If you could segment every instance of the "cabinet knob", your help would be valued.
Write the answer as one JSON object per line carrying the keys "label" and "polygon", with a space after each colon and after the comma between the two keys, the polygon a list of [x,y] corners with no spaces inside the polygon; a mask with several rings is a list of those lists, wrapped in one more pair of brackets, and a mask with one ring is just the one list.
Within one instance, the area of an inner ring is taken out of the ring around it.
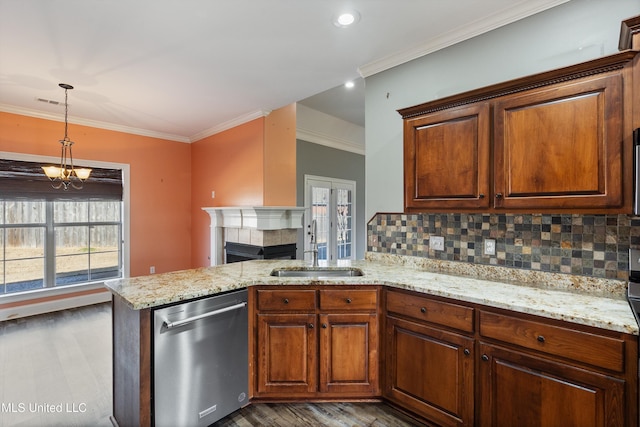
{"label": "cabinet knob", "polygon": [[286,304],[290,303],[289,302],[288,298],[284,298],[286,299],[283,299],[283,303]]}
{"label": "cabinet knob", "polygon": [[347,304],[349,304],[353,301],[352,300],[351,298],[347,298],[346,301]]}
{"label": "cabinet knob", "polygon": [[467,356],[469,356],[471,352],[469,352],[471,351],[467,348],[464,349],[464,354]]}
{"label": "cabinet knob", "polygon": [[479,198],[482,199],[486,196],[483,194],[479,194]]}
{"label": "cabinet knob", "polygon": [[327,324],[325,323],[323,323],[322,326],[322,328],[326,329],[327,328]]}
{"label": "cabinet knob", "polygon": [[481,357],[482,360],[486,362],[487,361],[489,361],[489,357],[485,354],[484,353]]}
{"label": "cabinet knob", "polygon": [[426,313],[427,311],[428,310],[424,307],[421,307],[420,311],[422,312],[420,313]]}
{"label": "cabinet knob", "polygon": [[309,329],[314,329],[314,324],[310,323],[311,324],[308,324]]}
{"label": "cabinet knob", "polygon": [[540,334],[537,338],[537,341],[541,343],[544,343],[545,341],[545,337],[541,335]]}
{"label": "cabinet knob", "polygon": [[496,193],[495,196],[496,199],[501,199],[503,197],[502,193]]}

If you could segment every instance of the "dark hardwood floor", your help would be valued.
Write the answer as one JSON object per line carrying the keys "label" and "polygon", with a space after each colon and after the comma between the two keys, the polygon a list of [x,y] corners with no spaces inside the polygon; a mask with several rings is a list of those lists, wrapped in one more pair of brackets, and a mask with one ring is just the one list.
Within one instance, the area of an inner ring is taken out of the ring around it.
{"label": "dark hardwood floor", "polygon": [[373,427],[398,427],[421,426],[419,424],[383,403],[368,403],[265,403],[253,404],[236,412],[214,424],[215,427],[251,427],[255,426],[268,427]]}

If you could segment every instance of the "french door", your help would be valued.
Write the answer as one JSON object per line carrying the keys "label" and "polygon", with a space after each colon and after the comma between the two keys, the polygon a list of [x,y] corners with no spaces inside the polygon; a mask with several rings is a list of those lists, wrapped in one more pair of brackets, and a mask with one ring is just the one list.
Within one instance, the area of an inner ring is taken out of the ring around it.
{"label": "french door", "polygon": [[[318,248],[318,259],[328,261],[347,259],[355,259],[355,198],[356,182],[332,178],[305,175],[305,232],[304,246],[306,251],[311,249],[310,242],[313,220],[315,220],[316,228],[316,240]],[[312,256],[309,252],[305,252],[305,259],[310,260]]]}

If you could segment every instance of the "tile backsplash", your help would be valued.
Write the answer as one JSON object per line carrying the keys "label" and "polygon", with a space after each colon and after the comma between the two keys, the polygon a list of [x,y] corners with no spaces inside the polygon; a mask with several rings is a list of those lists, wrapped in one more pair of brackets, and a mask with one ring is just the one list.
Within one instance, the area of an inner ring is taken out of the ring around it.
{"label": "tile backsplash", "polygon": [[[413,214],[377,214],[369,223],[367,235],[367,250],[371,252],[386,253],[509,267],[532,270],[626,280],[628,276],[628,247],[640,247],[640,218],[626,215],[529,214],[485,214],[481,213]],[[437,251],[430,248],[429,243],[432,236],[444,236],[444,251]],[[484,255],[484,239],[495,239],[495,255]]]}

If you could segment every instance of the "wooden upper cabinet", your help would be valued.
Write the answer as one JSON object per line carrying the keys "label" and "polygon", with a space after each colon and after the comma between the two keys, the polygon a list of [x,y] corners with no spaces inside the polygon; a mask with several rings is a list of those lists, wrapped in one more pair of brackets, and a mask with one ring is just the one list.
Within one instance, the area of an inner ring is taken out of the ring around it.
{"label": "wooden upper cabinet", "polygon": [[404,189],[405,211],[522,212],[631,213],[633,200],[632,130],[640,126],[640,116],[631,107],[640,100],[640,90],[634,89],[632,82],[636,75],[640,76],[635,51],[624,52],[583,63],[482,88],[399,110],[404,120]]}
{"label": "wooden upper cabinet", "polygon": [[489,105],[484,103],[434,113],[405,121],[404,127],[405,139],[404,143],[405,205],[407,209],[460,207],[479,208],[489,206],[489,162],[490,148]]}
{"label": "wooden upper cabinet", "polygon": [[622,76],[618,73],[607,76],[582,79],[569,84],[560,84],[541,90],[530,91],[516,96],[508,96],[497,100],[494,107],[495,208],[600,208],[619,207],[623,205],[622,182],[622,123],[623,119],[622,100]]}

